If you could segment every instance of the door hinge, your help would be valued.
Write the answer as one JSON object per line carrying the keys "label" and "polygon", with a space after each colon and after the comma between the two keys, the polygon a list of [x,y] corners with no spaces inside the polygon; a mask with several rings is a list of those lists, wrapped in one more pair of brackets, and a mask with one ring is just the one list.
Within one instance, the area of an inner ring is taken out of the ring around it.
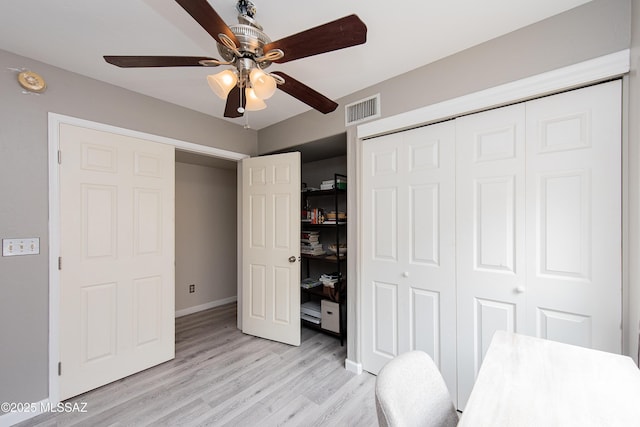
{"label": "door hinge", "polygon": [[58,257],[58,270],[61,270],[62,264],[62,262],[61,257]]}
{"label": "door hinge", "polygon": [[57,161],[58,159],[58,164],[61,164],[61,150],[58,150],[57,154],[58,158]]}
{"label": "door hinge", "polygon": [[58,364],[58,375],[61,376],[62,372],[62,366],[60,361]]}

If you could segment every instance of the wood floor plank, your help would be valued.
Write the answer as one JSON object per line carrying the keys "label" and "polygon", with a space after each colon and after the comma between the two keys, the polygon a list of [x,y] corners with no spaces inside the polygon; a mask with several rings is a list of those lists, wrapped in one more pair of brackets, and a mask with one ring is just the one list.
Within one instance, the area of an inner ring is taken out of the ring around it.
{"label": "wood floor plank", "polygon": [[318,379],[313,387],[309,389],[305,392],[305,396],[310,400],[320,405],[332,396],[343,386],[350,380],[353,378],[354,374],[345,370],[343,366],[336,366],[333,364],[331,365],[332,371],[323,377]]}
{"label": "wood floor plank", "polygon": [[211,407],[205,402],[199,398],[192,401],[189,401],[183,405],[177,408],[172,408],[172,411],[160,418],[153,420],[149,423],[158,426],[184,426],[189,425],[193,419],[200,417],[210,411]]}
{"label": "wood floor plank", "polygon": [[[298,425],[302,426],[306,424],[308,414],[312,413],[318,406],[303,396],[299,395],[289,400],[286,405],[282,405],[276,410],[271,408],[273,412],[270,412],[261,419],[256,418],[250,419],[246,419],[247,422],[253,425],[268,426]],[[237,426],[242,424],[246,421],[240,418],[239,423],[231,422],[229,426],[233,425]]]}
{"label": "wood floor plank", "polygon": [[[334,371],[334,366],[328,363],[323,354],[318,357],[314,357],[312,364],[304,365],[295,377],[290,370],[286,377],[276,383],[271,384],[268,390],[263,393],[259,400],[230,421],[229,424],[245,422],[251,425],[267,420],[275,413],[287,413],[291,411],[290,406],[292,402],[299,400],[304,401],[305,404],[312,403],[305,395],[310,387],[316,388],[318,383],[329,375]],[[255,412],[254,407],[260,409]],[[285,419],[292,418],[287,415]]]}
{"label": "wood floor plank", "polygon": [[[374,397],[373,392],[375,381],[375,377],[367,372],[360,375],[355,376],[328,399],[325,402],[321,407],[322,413],[314,417],[307,425],[310,426],[339,426],[339,420],[345,417],[347,411],[353,411],[360,415],[357,419],[365,422],[364,418],[372,409],[369,405],[359,406],[349,404],[364,395]],[[354,426],[371,426],[377,423],[358,422],[351,425]],[[373,414],[375,415],[375,407],[373,407]]]}
{"label": "wood floor plank", "polygon": [[373,392],[375,377],[367,373],[356,375],[343,369],[346,351],[337,338],[302,327],[301,345],[296,347],[254,337],[242,333],[236,326],[236,304],[232,303],[176,319],[176,358],[170,361],[73,398],[67,402],[87,403],[87,413],[48,413],[17,425],[21,427],[86,426],[212,426],[376,426]]}
{"label": "wood floor plank", "polygon": [[313,351],[308,350],[304,353],[300,354],[298,358],[273,369],[268,376],[262,378],[254,383],[250,386],[231,396],[217,396],[219,398],[209,403],[216,408],[216,413],[204,421],[209,424],[223,424],[228,422],[244,412],[250,412],[254,406],[259,407],[261,401],[266,397],[279,390],[283,384],[289,384],[300,379],[301,373],[305,372],[309,369],[320,368],[322,361],[318,361],[318,355],[326,347],[314,347]]}

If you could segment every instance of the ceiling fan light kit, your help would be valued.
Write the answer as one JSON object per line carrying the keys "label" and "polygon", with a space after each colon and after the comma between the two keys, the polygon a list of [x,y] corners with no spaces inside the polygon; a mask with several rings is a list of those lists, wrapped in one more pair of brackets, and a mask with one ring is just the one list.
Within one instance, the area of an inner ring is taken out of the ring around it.
{"label": "ceiling fan light kit", "polygon": [[194,18],[217,42],[218,51],[224,60],[204,57],[166,56],[103,56],[108,63],[121,67],[218,66],[229,65],[234,67],[206,77],[208,84],[216,96],[226,100],[224,117],[241,117],[245,110],[254,111],[266,108],[265,100],[273,96],[277,88],[325,114],[334,111],[338,104],[307,86],[281,72],[268,73],[263,71],[273,63],[282,63],[366,43],[366,25],[354,14],[272,42],[254,18],[256,11],[255,5],[250,0],[237,0],[238,24],[228,26],[206,0],[175,0],[178,4]]}
{"label": "ceiling fan light kit", "polygon": [[275,93],[276,89],[276,80],[271,76],[267,74],[259,68],[254,68],[250,73],[250,81],[255,93],[259,98],[263,99],[269,99]]}
{"label": "ceiling fan light kit", "polygon": [[248,87],[245,89],[246,103],[244,109],[248,111],[256,111],[261,110],[266,108],[266,104],[261,98],[257,96],[253,88]]}
{"label": "ceiling fan light kit", "polygon": [[217,74],[207,76],[207,82],[211,89],[218,97],[222,99],[226,99],[229,93],[233,87],[237,84],[238,78],[234,72],[230,70],[225,70]]}

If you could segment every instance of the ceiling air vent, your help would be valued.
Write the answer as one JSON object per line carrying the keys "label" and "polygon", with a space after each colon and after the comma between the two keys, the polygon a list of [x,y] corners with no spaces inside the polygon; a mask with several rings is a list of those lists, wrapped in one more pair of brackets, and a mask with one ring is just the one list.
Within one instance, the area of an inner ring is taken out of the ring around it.
{"label": "ceiling air vent", "polygon": [[375,95],[367,98],[347,105],[345,107],[345,124],[348,126],[380,117],[380,94]]}

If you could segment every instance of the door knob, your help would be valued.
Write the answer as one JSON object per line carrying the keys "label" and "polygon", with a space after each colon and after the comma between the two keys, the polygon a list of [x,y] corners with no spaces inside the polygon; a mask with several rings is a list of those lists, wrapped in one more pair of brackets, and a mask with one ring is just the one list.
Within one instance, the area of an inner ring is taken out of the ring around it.
{"label": "door knob", "polygon": [[520,285],[515,288],[516,293],[524,293],[526,289],[525,286]]}
{"label": "door knob", "polygon": [[296,261],[296,257],[294,256],[290,256],[288,259],[290,263],[294,263]]}
{"label": "door knob", "polygon": [[406,271],[402,273],[402,276],[406,278],[410,276],[408,275],[410,275],[408,271]]}

